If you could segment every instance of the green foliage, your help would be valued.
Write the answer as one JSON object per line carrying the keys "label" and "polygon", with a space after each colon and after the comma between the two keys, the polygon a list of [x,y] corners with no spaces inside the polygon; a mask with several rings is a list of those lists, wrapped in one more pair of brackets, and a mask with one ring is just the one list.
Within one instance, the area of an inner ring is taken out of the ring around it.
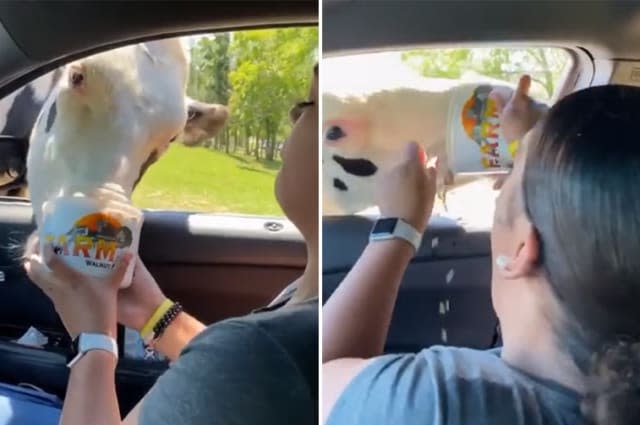
{"label": "green foliage", "polygon": [[466,71],[470,71],[501,80],[516,83],[520,76],[525,73],[531,75],[534,85],[531,92],[544,100],[550,100],[555,92],[556,86],[570,61],[570,55],[565,51],[558,48],[550,48],[537,47],[533,48],[489,48],[431,49],[408,51],[402,54],[403,61],[421,73],[424,77],[460,79]]}
{"label": "green foliage", "polygon": [[290,128],[288,112],[293,103],[306,98],[312,69],[317,54],[318,32],[316,27],[241,31],[201,38],[192,50],[192,67],[188,92],[190,96],[202,101],[226,104],[230,107],[231,117],[222,136],[212,147],[232,152],[244,147],[244,154],[252,153],[257,159],[264,157],[270,160],[274,159],[278,146],[286,136]]}
{"label": "green foliage", "polygon": [[461,49],[439,50],[433,49],[432,50],[410,51],[402,53],[402,59],[407,62],[413,64],[416,69],[420,71],[422,75],[434,78],[443,78],[460,79],[470,63],[472,54],[470,49]]}
{"label": "green foliage", "polygon": [[162,158],[150,167],[133,194],[133,202],[136,207],[145,208],[226,213],[283,216],[274,194],[274,185],[277,172],[281,165],[279,161],[256,160],[252,157],[241,154],[229,154],[202,147],[188,147],[178,144],[173,144]]}
{"label": "green foliage", "polygon": [[228,54],[230,42],[230,33],[219,34],[214,37],[204,37],[200,39],[198,43],[192,50],[192,59],[188,92],[189,95],[201,101],[227,104],[230,96],[230,86],[228,78],[230,63]]}

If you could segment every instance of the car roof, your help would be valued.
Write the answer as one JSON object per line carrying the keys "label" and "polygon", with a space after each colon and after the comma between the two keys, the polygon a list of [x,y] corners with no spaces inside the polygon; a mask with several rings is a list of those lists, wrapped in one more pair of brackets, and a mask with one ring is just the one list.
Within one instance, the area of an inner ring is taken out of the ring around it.
{"label": "car roof", "polygon": [[179,1],[148,2],[140,1],[118,2],[64,2],[52,1],[0,2],[0,98],[46,72],[69,61],[93,53],[137,41],[180,34],[318,23],[318,0],[298,0],[293,1]]}
{"label": "car roof", "polygon": [[640,2],[603,0],[581,1],[420,1],[369,0],[365,1],[341,0],[323,0],[322,33],[323,53],[342,54],[375,50],[465,43],[494,45],[498,43],[524,44],[561,45],[585,48],[595,58],[640,59]]}

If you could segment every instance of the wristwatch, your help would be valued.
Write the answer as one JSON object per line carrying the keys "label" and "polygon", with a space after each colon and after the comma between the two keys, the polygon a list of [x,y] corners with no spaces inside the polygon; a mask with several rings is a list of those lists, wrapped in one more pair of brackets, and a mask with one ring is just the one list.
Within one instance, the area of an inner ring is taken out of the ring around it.
{"label": "wristwatch", "polygon": [[81,333],[72,342],[71,352],[68,357],[69,361],[68,362],[67,367],[71,368],[76,363],[88,352],[92,350],[100,350],[110,352],[118,359],[118,348],[116,340],[107,335],[92,333]]}
{"label": "wristwatch", "polygon": [[410,243],[414,247],[415,253],[420,249],[423,234],[401,218],[382,218],[377,220],[370,234],[369,241],[376,241],[394,239],[402,239]]}

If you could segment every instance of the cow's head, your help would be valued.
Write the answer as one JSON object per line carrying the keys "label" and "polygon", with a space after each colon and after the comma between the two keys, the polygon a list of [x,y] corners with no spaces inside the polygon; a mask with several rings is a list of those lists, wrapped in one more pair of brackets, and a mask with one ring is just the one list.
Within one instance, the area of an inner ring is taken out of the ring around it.
{"label": "cow's head", "polygon": [[49,199],[76,190],[91,190],[112,182],[120,184],[129,196],[135,185],[147,168],[166,151],[170,143],[181,131],[187,118],[185,94],[189,66],[187,52],[179,39],[167,39],[129,46],[98,54],[67,65],[62,78],[45,103],[32,132],[27,161],[27,178],[37,224],[41,224],[42,204]]}
{"label": "cow's head", "polygon": [[[402,156],[403,147],[410,141],[416,141],[426,146],[432,140],[439,140],[444,138],[446,114],[446,101],[440,93],[433,94],[411,89],[398,89],[377,92],[366,96],[355,96],[343,97],[325,93],[323,99],[323,193],[325,213],[341,212],[346,213],[353,213],[375,205],[374,192],[377,177],[385,171],[397,164]],[[435,149],[426,149],[432,154],[443,154]],[[437,106],[438,102],[445,102],[443,106]]]}
{"label": "cow's head", "polygon": [[204,141],[216,137],[224,127],[229,117],[229,111],[226,106],[219,104],[210,104],[201,102],[187,97],[188,118],[181,139],[182,143],[188,146],[196,146],[200,144]]}

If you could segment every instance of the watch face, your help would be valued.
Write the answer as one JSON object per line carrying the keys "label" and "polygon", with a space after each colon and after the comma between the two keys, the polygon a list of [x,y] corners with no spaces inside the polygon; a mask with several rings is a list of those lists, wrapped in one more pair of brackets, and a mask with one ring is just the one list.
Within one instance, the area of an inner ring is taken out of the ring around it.
{"label": "watch face", "polygon": [[380,233],[393,233],[397,222],[397,218],[385,218],[377,221],[372,231],[373,234]]}

